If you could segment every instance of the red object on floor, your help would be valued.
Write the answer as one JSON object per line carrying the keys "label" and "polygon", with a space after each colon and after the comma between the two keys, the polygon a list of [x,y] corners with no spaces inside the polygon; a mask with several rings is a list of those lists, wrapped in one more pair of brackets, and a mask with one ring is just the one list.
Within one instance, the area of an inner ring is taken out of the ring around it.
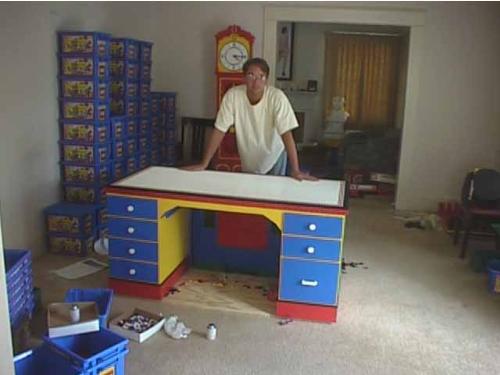
{"label": "red object on floor", "polygon": [[143,298],[156,299],[161,300],[167,295],[170,290],[188,269],[190,265],[190,259],[188,258],[183,261],[169,277],[167,277],[163,283],[158,285],[154,284],[149,284],[109,278],[108,285],[116,294],[126,295]]}
{"label": "red object on floor", "polygon": [[277,301],[276,315],[281,317],[295,319],[313,321],[328,323],[336,323],[337,307],[333,306],[324,306],[312,305],[288,302],[281,301]]}
{"label": "red object on floor", "polygon": [[265,250],[268,246],[268,222],[266,218],[260,216],[254,215],[227,213],[221,212],[217,214],[217,244],[221,246],[249,250]]}

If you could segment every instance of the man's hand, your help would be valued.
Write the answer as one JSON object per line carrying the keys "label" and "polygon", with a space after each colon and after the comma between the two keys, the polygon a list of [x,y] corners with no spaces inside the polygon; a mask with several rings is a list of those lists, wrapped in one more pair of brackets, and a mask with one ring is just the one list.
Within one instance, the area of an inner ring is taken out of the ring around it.
{"label": "man's hand", "polygon": [[207,165],[203,163],[198,163],[200,164],[196,164],[184,166],[183,166],[178,169],[189,171],[202,171],[206,169],[207,169],[208,166]]}
{"label": "man's hand", "polygon": [[305,180],[312,181],[316,181],[319,179],[315,177],[309,174],[310,173],[303,172],[299,170],[292,170],[291,175],[291,177],[299,181]]}

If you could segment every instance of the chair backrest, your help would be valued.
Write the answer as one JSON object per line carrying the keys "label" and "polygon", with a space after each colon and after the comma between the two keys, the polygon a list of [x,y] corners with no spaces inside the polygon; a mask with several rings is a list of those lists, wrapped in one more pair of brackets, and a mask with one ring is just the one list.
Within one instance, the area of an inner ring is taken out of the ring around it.
{"label": "chair backrest", "polygon": [[[213,127],[216,119],[189,117],[181,117],[181,141],[183,145],[183,157],[192,160],[201,160],[204,148],[205,138],[205,130]],[[185,155],[184,153],[184,149],[187,149]]]}
{"label": "chair backrest", "polygon": [[492,169],[488,169],[478,169],[467,174],[462,189],[462,202],[465,204],[472,202],[482,205],[489,205],[500,201],[500,172]]}

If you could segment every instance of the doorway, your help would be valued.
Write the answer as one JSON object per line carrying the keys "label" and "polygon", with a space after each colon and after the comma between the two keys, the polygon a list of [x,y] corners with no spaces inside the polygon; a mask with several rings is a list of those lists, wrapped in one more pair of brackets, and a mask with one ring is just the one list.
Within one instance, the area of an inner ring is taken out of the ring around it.
{"label": "doorway", "polygon": [[277,32],[278,22],[300,22],[360,25],[372,25],[400,27],[405,27],[409,28],[408,45],[408,62],[406,82],[404,93],[405,97],[402,120],[403,128],[401,139],[401,148],[398,166],[398,182],[395,200],[396,210],[400,203],[411,190],[411,172],[405,167],[410,163],[412,151],[410,142],[413,131],[418,125],[416,114],[416,106],[418,94],[418,82],[419,76],[418,67],[422,49],[423,28],[425,15],[425,11],[419,10],[382,9],[378,10],[369,10],[356,7],[334,7],[266,7],[265,12],[264,47],[263,55],[270,65],[271,71],[270,81],[274,82],[275,76],[276,60]]}

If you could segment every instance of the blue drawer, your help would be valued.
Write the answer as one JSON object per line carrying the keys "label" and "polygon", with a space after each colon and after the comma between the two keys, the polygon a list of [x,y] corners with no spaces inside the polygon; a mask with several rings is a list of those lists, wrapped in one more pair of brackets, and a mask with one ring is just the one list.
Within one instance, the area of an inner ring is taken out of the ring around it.
{"label": "blue drawer", "polygon": [[114,218],[116,217],[110,217],[108,221],[109,235],[112,237],[131,239],[145,240],[150,241],[157,241],[158,235],[157,223],[137,220]]}
{"label": "blue drawer", "polygon": [[139,199],[126,197],[112,196],[107,197],[108,214],[111,215],[157,220],[157,204],[156,200]]}
{"label": "blue drawer", "polygon": [[156,243],[149,243],[111,238],[109,240],[109,251],[111,257],[126,258],[132,260],[138,260],[154,262],[158,262],[158,247]]}
{"label": "blue drawer", "polygon": [[112,259],[110,263],[110,277],[114,278],[158,284],[158,269],[157,265],[116,259]]}
{"label": "blue drawer", "polygon": [[298,257],[306,259],[314,259],[334,261],[339,261],[341,250],[341,240],[329,240],[306,237],[295,237],[283,236],[282,253],[283,256],[292,257]]}
{"label": "blue drawer", "polygon": [[284,233],[296,234],[300,235],[335,238],[341,238],[342,235],[343,219],[335,217],[327,217],[307,215],[288,214],[284,214]]}
{"label": "blue drawer", "polygon": [[339,264],[321,262],[286,259],[281,258],[281,269],[279,295],[280,300],[327,305],[337,305],[337,295]]}

